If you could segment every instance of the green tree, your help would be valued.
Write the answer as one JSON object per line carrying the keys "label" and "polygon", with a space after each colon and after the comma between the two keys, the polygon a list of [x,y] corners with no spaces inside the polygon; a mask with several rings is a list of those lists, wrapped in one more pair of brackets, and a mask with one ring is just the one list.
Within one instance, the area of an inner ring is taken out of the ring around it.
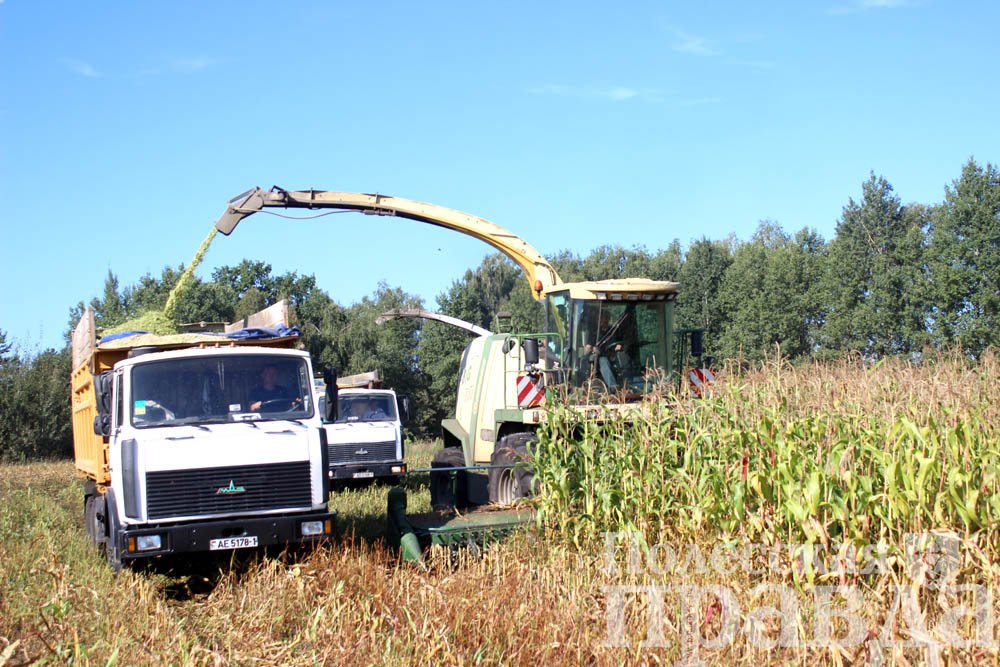
{"label": "green tree", "polygon": [[683,263],[683,252],[679,240],[675,239],[666,248],[657,252],[651,259],[649,266],[649,275],[643,276],[654,280],[671,281],[679,281],[681,270]]}
{"label": "green tree", "polygon": [[904,208],[886,179],[873,175],[863,185],[862,202],[849,201],[837,226],[836,236],[831,243],[824,278],[824,292],[829,308],[822,331],[823,346],[828,351],[855,350],[870,358],[916,351],[926,341],[927,301],[925,297],[926,281],[923,259],[925,213],[922,207]]}
{"label": "green tree", "polygon": [[71,455],[72,447],[69,378],[71,365],[69,347],[59,351],[49,349],[34,356],[17,354],[0,363],[0,461],[24,461],[43,458],[59,458]]}
{"label": "green tree", "polygon": [[934,211],[930,248],[930,262],[935,300],[934,331],[944,343],[956,343],[972,355],[979,356],[987,347],[1000,345],[1000,173],[991,163],[982,168],[971,158],[963,167],[961,177],[945,189],[945,202]]}
{"label": "green tree", "polygon": [[719,288],[719,300],[722,310],[727,313],[717,347],[712,350],[722,357],[744,357],[756,361],[780,348],[782,354],[793,358],[810,354],[815,338],[815,324],[819,317],[820,307],[815,285],[822,269],[822,240],[813,231],[803,229],[791,238],[775,222],[763,221],[749,242],[738,245],[733,253],[733,262],[727,270]]}
{"label": "green tree", "polygon": [[645,248],[637,247],[629,249],[615,245],[604,245],[595,249],[582,261],[581,268],[584,280],[598,280],[639,277],[648,278],[651,271],[652,258]]}
{"label": "green tree", "polygon": [[127,302],[119,292],[119,279],[109,270],[105,282],[103,297],[92,302],[95,312],[95,320],[98,327],[104,327],[113,326],[125,320],[127,316]]}
{"label": "green tree", "polygon": [[344,309],[339,305],[322,289],[315,289],[296,308],[296,314],[303,341],[312,358],[317,371],[329,363],[339,369],[346,367],[347,357],[337,348],[336,341],[339,333],[348,326],[347,315]]}
{"label": "green tree", "polygon": [[249,290],[255,289],[269,299],[275,299],[273,280],[271,276],[272,265],[258,260],[244,260],[235,266],[226,266],[220,267],[213,271],[212,276],[213,282],[224,284],[233,290],[237,299],[241,299]]}
{"label": "green tree", "polygon": [[676,327],[701,328],[706,331],[706,349],[712,351],[712,347],[719,338],[728,315],[719,299],[719,289],[724,276],[732,261],[731,242],[715,241],[703,238],[692,243],[688,249],[679,273],[679,281],[682,287],[677,300],[676,315]]}
{"label": "green tree", "polygon": [[7,341],[6,334],[1,328],[0,331],[0,364],[10,360],[11,359],[10,355],[13,345]]}
{"label": "green tree", "polygon": [[571,251],[567,250],[562,250],[548,258],[549,263],[554,267],[562,280],[566,282],[572,282],[585,280],[583,268],[583,260]]}

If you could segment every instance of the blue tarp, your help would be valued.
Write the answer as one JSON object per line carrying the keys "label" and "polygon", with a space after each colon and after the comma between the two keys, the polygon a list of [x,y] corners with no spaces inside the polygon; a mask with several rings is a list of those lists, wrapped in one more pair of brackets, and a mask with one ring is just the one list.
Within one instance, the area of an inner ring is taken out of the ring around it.
{"label": "blue tarp", "polygon": [[[201,335],[213,335],[231,338],[237,340],[264,339],[291,336],[301,336],[298,326],[288,327],[282,323],[273,328],[257,327],[246,328],[226,334],[211,332],[197,332]],[[150,334],[148,331],[129,331],[105,335],[97,344],[102,345],[108,342],[136,335]]]}
{"label": "blue tarp", "polygon": [[298,327],[287,327],[283,324],[279,324],[276,328],[254,327],[250,327],[226,334],[227,337],[240,340],[253,339],[263,339],[290,336],[299,336],[300,334]]}
{"label": "blue tarp", "polygon": [[148,334],[150,332],[144,331],[127,331],[117,333],[109,334],[103,337],[99,341],[98,345],[108,342],[119,339],[136,335]]}

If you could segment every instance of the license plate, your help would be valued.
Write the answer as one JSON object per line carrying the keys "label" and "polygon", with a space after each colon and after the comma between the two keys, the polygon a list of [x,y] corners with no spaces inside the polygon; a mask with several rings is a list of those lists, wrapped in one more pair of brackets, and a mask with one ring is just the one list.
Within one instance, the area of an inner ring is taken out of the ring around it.
{"label": "license plate", "polygon": [[258,547],[258,540],[257,536],[239,536],[241,537],[222,538],[210,540],[210,550],[222,550]]}
{"label": "license plate", "polygon": [[364,478],[373,478],[375,473],[368,471],[366,472],[358,472],[353,474],[353,478],[357,479]]}

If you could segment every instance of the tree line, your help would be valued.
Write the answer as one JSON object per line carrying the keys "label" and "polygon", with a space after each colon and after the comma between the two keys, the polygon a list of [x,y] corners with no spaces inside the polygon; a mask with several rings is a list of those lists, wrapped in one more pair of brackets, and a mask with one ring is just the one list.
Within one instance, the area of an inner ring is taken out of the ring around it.
{"label": "tree line", "polygon": [[[717,359],[753,363],[777,353],[790,360],[825,359],[851,352],[872,360],[899,354],[918,361],[928,350],[959,349],[973,361],[1000,341],[1000,171],[991,164],[980,165],[970,158],[958,178],[946,186],[942,203],[905,205],[887,180],[873,173],[862,185],[861,200],[848,199],[830,241],[808,227],[787,233],[778,222],[762,220],[749,240],[699,238],[683,248],[677,239],[655,252],[642,247],[601,246],[584,257],[567,250],[548,258],[565,281],[638,277],[681,282],[675,320],[678,327],[704,327],[707,350]],[[469,334],[436,322],[400,318],[378,326],[375,319],[388,309],[427,307],[419,297],[383,283],[359,302],[345,306],[334,301],[312,276],[290,272],[276,276],[267,262],[246,259],[237,265],[217,268],[207,280],[196,279],[175,312],[179,322],[234,321],[288,298],[314,364],[333,364],[346,374],[379,369],[388,385],[411,397],[414,411],[411,429],[417,436],[434,436],[439,423],[453,408],[461,352],[469,340]],[[27,356],[14,350],[0,329],[0,458],[10,461],[72,453],[68,396],[69,354],[66,348]],[[429,308],[494,330],[501,325],[496,314],[508,312],[511,331],[543,331],[544,311],[533,299],[519,268],[502,255],[491,255],[451,284]],[[91,300],[98,327],[110,328],[152,309],[161,309],[184,269],[181,265],[124,286],[110,270],[101,295]],[[67,330],[71,330],[87,304],[81,302],[71,308]]]}

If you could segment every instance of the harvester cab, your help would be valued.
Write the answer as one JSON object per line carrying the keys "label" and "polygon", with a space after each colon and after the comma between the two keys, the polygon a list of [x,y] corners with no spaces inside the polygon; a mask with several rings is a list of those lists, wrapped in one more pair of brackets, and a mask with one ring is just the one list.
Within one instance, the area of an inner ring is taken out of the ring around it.
{"label": "harvester cab", "polygon": [[669,381],[676,381],[676,376],[686,351],[672,342],[673,310],[679,287],[677,283],[637,279],[622,279],[560,285],[546,294],[546,329],[560,334],[549,338],[544,360],[546,372],[557,374],[571,394],[582,392],[594,396],[619,396],[623,401],[632,400],[661,388]]}

